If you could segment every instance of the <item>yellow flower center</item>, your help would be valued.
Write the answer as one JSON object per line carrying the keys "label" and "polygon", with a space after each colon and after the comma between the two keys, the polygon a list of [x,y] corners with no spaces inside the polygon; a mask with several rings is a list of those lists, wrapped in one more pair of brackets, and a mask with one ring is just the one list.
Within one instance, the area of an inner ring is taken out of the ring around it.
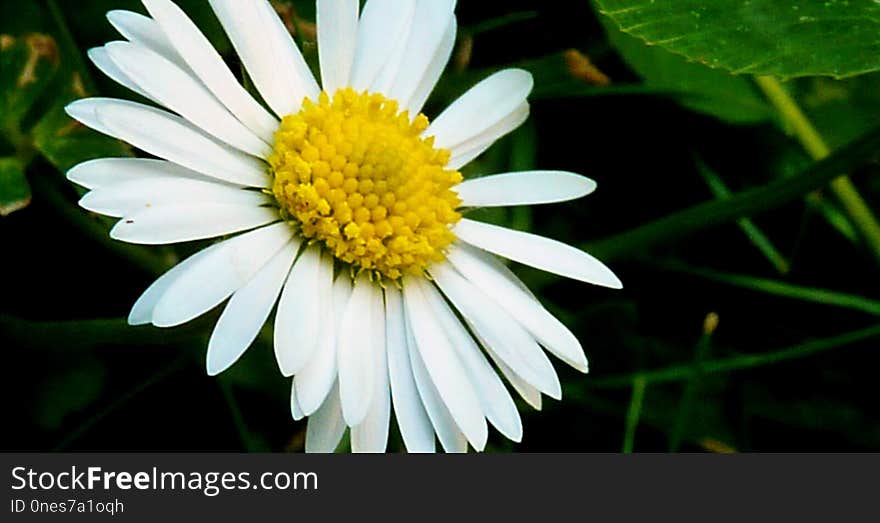
{"label": "yellow flower center", "polygon": [[449,150],[434,149],[433,137],[422,138],[429,120],[422,114],[411,120],[407,111],[399,112],[398,103],[379,94],[361,93],[347,87],[338,91],[331,97],[323,91],[316,102],[306,99],[299,113],[286,116],[275,136],[274,150],[269,159],[274,179],[272,190],[285,219],[297,226],[304,237],[322,243],[336,258],[357,268],[372,271],[394,280],[407,273],[420,275],[430,263],[444,260],[444,250],[455,238],[449,227],[461,218],[456,209],[461,202],[452,188],[463,179],[459,172],[445,168],[450,156]]}

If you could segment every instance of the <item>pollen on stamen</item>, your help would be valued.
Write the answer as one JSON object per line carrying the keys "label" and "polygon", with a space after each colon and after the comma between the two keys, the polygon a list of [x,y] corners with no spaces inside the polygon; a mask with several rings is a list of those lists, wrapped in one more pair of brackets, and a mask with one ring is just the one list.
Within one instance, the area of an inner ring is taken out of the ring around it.
{"label": "pollen on stamen", "polygon": [[269,162],[274,179],[272,191],[285,217],[296,225],[304,237],[321,243],[336,258],[360,270],[367,270],[395,281],[405,274],[422,274],[428,264],[444,260],[444,250],[456,239],[449,228],[461,218],[456,209],[461,202],[453,189],[463,178],[458,171],[445,168],[451,154],[446,150],[434,148],[433,139],[421,137],[429,121],[422,113],[412,120],[406,111],[400,112],[396,102],[376,93],[361,93],[348,88],[337,91],[332,97],[322,92],[316,102],[305,100],[300,112],[284,117],[275,136],[275,144]]}

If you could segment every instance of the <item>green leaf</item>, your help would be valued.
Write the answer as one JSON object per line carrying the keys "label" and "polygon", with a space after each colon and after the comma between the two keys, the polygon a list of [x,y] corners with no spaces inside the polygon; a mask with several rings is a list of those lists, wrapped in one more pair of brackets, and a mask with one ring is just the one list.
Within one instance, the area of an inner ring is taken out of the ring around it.
{"label": "green leaf", "polygon": [[684,106],[695,111],[713,116],[725,121],[742,124],[759,123],[769,119],[774,112],[755,88],[751,81],[698,63],[689,62],[684,58],[658,47],[647,46],[644,42],[619,30],[608,17],[600,17],[608,37],[626,63],[644,80],[646,86],[655,88],[659,91],[669,91],[681,93],[675,98]]}
{"label": "green leaf", "polygon": [[19,160],[15,158],[0,158],[0,216],[6,216],[27,206],[31,200],[31,193],[30,188]]}
{"label": "green leaf", "polygon": [[64,107],[71,102],[94,94],[94,83],[84,62],[78,43],[74,40],[62,11],[54,0],[49,0],[47,12],[54,24],[53,32],[58,42],[61,61],[57,78],[52,87],[53,96],[46,105],[46,109],[32,132],[33,145],[46,159],[62,171],[66,171],[78,163],[99,157],[116,156],[131,156],[131,149],[121,142],[91,130],[68,117],[64,111]]}
{"label": "green leaf", "polygon": [[867,0],[813,0],[793,2],[789,0],[665,0],[596,0],[602,13],[609,16],[623,31],[639,38],[650,44],[659,46],[711,67],[726,69],[738,74],[742,73],[788,77],[824,75],[842,77],[880,70],[880,4]]}
{"label": "green leaf", "polygon": [[3,129],[10,134],[13,141],[19,141],[23,121],[52,81],[58,69],[59,57],[57,46],[53,38],[43,33],[32,33],[20,37],[4,34],[0,35],[0,107]]}
{"label": "green leaf", "polygon": [[[70,119],[63,111],[67,103],[92,94],[90,72],[85,68],[77,44],[73,41],[60,11],[49,1],[49,10],[43,9],[40,4],[30,5],[20,27],[15,27],[16,33],[0,33],[0,130],[15,150],[24,168],[36,152],[40,153],[60,170],[65,170],[82,161],[103,156],[127,156],[131,154],[129,148],[120,142],[90,130]],[[46,20],[53,20],[55,27],[48,27]]]}

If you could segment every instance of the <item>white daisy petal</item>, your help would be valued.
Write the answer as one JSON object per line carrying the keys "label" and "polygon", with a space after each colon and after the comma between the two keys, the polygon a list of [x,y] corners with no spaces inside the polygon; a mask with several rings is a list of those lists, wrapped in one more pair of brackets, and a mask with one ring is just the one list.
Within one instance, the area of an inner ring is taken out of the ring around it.
{"label": "white daisy petal", "polygon": [[[486,349],[487,354],[489,355],[493,362],[524,401],[538,411],[542,410],[542,396],[540,391],[521,378],[496,355],[491,350]],[[486,344],[481,341],[485,348]]]}
{"label": "white daisy petal", "polygon": [[169,0],[142,0],[144,4],[174,47],[189,67],[211,92],[243,123],[268,143],[272,143],[279,122],[255,100],[238,82],[221,57],[208,40],[182,10]]}
{"label": "white daisy petal", "polygon": [[261,13],[263,27],[268,29],[271,38],[270,42],[277,54],[278,65],[289,72],[293,80],[290,87],[296,91],[288,93],[290,108],[288,114],[299,110],[303,97],[315,99],[321,90],[310,68],[298,48],[286,26],[268,0],[253,0],[257,3],[256,8]]}
{"label": "white daisy petal", "polygon": [[399,60],[402,55],[404,43],[415,12],[416,0],[370,0],[366,4],[358,25],[357,48],[352,68],[351,85],[356,91],[363,91],[372,88],[390,60]]}
{"label": "white daisy petal", "polygon": [[450,24],[454,23],[454,12],[456,0],[418,0],[408,38],[403,47],[403,53],[398,70],[392,74],[393,82],[388,92],[389,96],[399,102],[402,107],[408,107],[413,96],[418,90],[425,75],[434,73],[430,66],[435,55],[442,47]]}
{"label": "white daisy petal", "polygon": [[184,204],[170,204],[138,211],[123,218],[110,231],[111,238],[135,244],[154,245],[176,243],[212,238],[256,228],[280,220],[276,209],[251,205],[216,203],[186,203]]}
{"label": "white daisy petal", "polygon": [[320,90],[311,72],[288,31],[267,0],[210,0],[211,5],[262,97],[279,117],[298,112],[304,97],[314,100]]}
{"label": "white daisy petal", "polygon": [[339,387],[334,384],[327,398],[321,406],[308,420],[305,449],[309,453],[333,453],[338,446],[344,434],[346,425],[342,415],[342,410],[339,391]]}
{"label": "white daisy petal", "polygon": [[391,407],[385,333],[385,313],[383,297],[381,292],[375,292],[373,298],[373,307],[371,313],[373,329],[372,337],[373,355],[372,367],[374,374],[373,378],[374,392],[369,411],[361,423],[351,428],[351,448],[353,452],[361,452],[380,453],[385,451],[387,447]]}
{"label": "white daisy petal", "polygon": [[247,283],[291,238],[290,227],[285,223],[277,223],[230,239],[210,248],[210,252],[196,261],[170,285],[156,305],[153,312],[153,324],[160,327],[170,327],[182,324],[212,309]]}
{"label": "white daisy petal", "polygon": [[182,59],[157,22],[149,17],[134,12],[122,10],[112,10],[105,16],[117,31],[129,41],[150,49],[183,68],[187,68],[186,62]]}
{"label": "white daisy petal", "polygon": [[373,348],[372,329],[372,312],[378,287],[363,274],[355,281],[354,289],[344,312],[338,338],[337,355],[340,395],[345,422],[351,427],[356,426],[363,421],[370,407],[375,390],[373,366],[374,357],[372,353],[380,348]]}
{"label": "white daisy petal", "polygon": [[466,92],[441,113],[424,132],[424,136],[434,136],[436,146],[440,148],[452,149],[490,129],[518,110],[526,99],[533,86],[532,74],[520,69],[506,69],[493,74]]}
{"label": "white daisy petal", "polygon": [[306,417],[306,416],[299,402],[296,391],[295,380],[293,380],[291,385],[290,404],[291,416],[295,421],[299,421]]}
{"label": "white daisy petal", "polygon": [[125,141],[149,153],[211,177],[240,185],[265,188],[269,182],[265,164],[257,159],[218,143],[184,120],[172,114],[140,104],[113,99],[89,98],[71,103],[65,108],[69,115],[86,125],[103,133]]}
{"label": "white daisy petal", "polygon": [[433,309],[435,315],[459,357],[471,383],[475,388],[482,409],[488,420],[504,435],[509,439],[519,442],[522,437],[522,422],[514,402],[495,371],[483,355],[479,347],[434,287],[427,285],[424,286],[425,294]]}
{"label": "white daisy petal", "polygon": [[526,171],[501,174],[467,180],[454,187],[464,207],[487,207],[544,204],[576,199],[592,193],[597,186],[593,180],[573,173],[560,171]]}
{"label": "white daisy petal", "polygon": [[359,9],[359,0],[317,0],[316,7],[316,16],[318,47],[322,86],[324,90],[332,95],[339,89],[348,86],[356,50]]}
{"label": "white daisy petal", "polygon": [[510,439],[519,442],[522,436],[522,424],[515,403],[495,371],[483,355],[480,348],[443,299],[437,290],[429,286],[425,287],[431,291],[426,293],[440,323],[456,350],[470,379],[476,390],[481,406],[488,420],[503,434]]}
{"label": "white daisy petal", "polygon": [[90,191],[79,202],[80,206],[93,212],[114,217],[130,216],[142,211],[167,205],[182,205],[190,203],[205,204],[235,204],[243,206],[258,207],[270,203],[271,199],[266,195],[256,191],[247,190],[223,184],[177,177],[167,177],[124,181]]}
{"label": "white daisy petal", "polygon": [[430,271],[441,290],[453,304],[487,348],[492,350],[512,369],[526,381],[555,399],[561,397],[561,385],[550,361],[529,333],[508,313],[497,305],[492,299],[472,284],[447,264],[440,263],[431,267]]}
{"label": "white daisy petal", "polygon": [[450,160],[447,165],[447,169],[459,169],[472,161],[488,149],[500,138],[516,129],[528,119],[530,109],[529,104],[524,102],[515,110],[502,120],[481,133],[452,148]]}
{"label": "white daisy petal", "polygon": [[291,270],[279,302],[275,323],[274,343],[276,360],[283,375],[292,376],[301,370],[309,361],[319,344],[322,328],[321,316],[324,312],[322,304],[318,301],[320,297],[319,290],[324,288],[319,284],[321,274],[322,252],[318,246],[313,246],[306,249],[298,259]]}
{"label": "white daisy petal", "polygon": [[410,322],[420,355],[444,403],[458,426],[475,449],[482,450],[487,440],[488,432],[485,418],[479,406],[477,395],[449,339],[434,316],[426,294],[426,282],[422,278],[406,277],[403,282],[405,309]]}
{"label": "white daisy petal", "polygon": [[451,57],[455,44],[457,29],[457,21],[453,16],[441,42],[433,56],[417,88],[410,98],[407,108],[410,112],[410,115],[416,115],[421,111],[440,78],[445,68]]}
{"label": "white daisy petal", "polygon": [[326,276],[322,276],[319,291],[323,311],[322,323],[325,327],[316,352],[305,367],[296,376],[295,382],[300,403],[306,415],[310,415],[318,409],[325,399],[337,377],[337,360],[336,356],[337,334],[341,325],[342,316],[352,291],[350,279],[344,274],[332,282],[333,270],[332,259],[327,258],[326,263],[322,263],[322,271],[329,271],[331,289],[323,289]]}
{"label": "white daisy petal", "polygon": [[533,234],[462,218],[455,226],[454,232],[460,240],[503,257],[549,272],[588,283],[616,289],[622,288],[622,284],[612,271],[599,261],[585,252],[563,243]]}
{"label": "white daisy petal", "polygon": [[156,99],[142,89],[115,64],[104,47],[99,47],[88,50],[87,55],[97,68],[108,77],[124,87],[136,93],[141,96],[158,103]]}
{"label": "white daisy petal", "polygon": [[518,280],[509,269],[489,255],[480,255],[479,250],[457,244],[449,249],[447,258],[468,280],[481,289],[499,305],[504,308],[514,317],[545,347],[561,359],[581,372],[587,372],[588,368],[586,357],[577,338],[536,299],[518,284]]}
{"label": "white daisy petal", "polygon": [[174,282],[202,259],[206,257],[219,248],[223,244],[216,244],[198,252],[174,266],[151,284],[141,295],[133,306],[128,317],[128,324],[133,325],[145,325],[152,323],[153,312],[157,303]]}
{"label": "white daisy petal", "polygon": [[65,107],[66,114],[86,126],[103,134],[117,138],[110,129],[99,120],[97,114],[97,108],[100,106],[108,106],[112,105],[119,106],[126,105],[130,107],[148,107],[125,100],[106,98],[87,98],[74,101]]}
{"label": "white daisy petal", "polygon": [[[215,178],[210,178],[180,166],[163,160],[135,158],[101,158],[80,163],[69,170],[67,174],[67,179],[87,189],[93,189],[130,181],[162,179],[171,177],[176,178],[218,182]],[[233,185],[225,185],[229,187],[238,187]]]}
{"label": "white daisy petal", "polygon": [[256,338],[269,315],[280,293],[285,280],[298,250],[299,242],[292,240],[286,245],[243,287],[233,294],[216,324],[209,341],[206,359],[206,367],[209,375],[217,375],[235,363]]}
{"label": "white daisy petal", "polygon": [[116,66],[132,81],[152,99],[183,117],[203,130],[225,143],[239,150],[261,158],[267,157],[271,150],[268,144],[259,138],[229,112],[199,80],[160,55],[146,48],[127,42],[113,42],[106,45],[105,49]]}
{"label": "white daisy petal", "polygon": [[385,312],[386,326],[386,339],[390,386],[395,414],[401,435],[408,452],[413,453],[435,452],[435,440],[432,425],[421,399],[414,378],[407,344],[406,325],[401,292],[397,289],[389,288],[386,292],[386,308]]}
{"label": "white daisy petal", "polygon": [[467,453],[468,443],[467,438],[459,428],[443,401],[426,368],[418,349],[409,317],[406,314],[406,325],[407,343],[413,376],[420,398],[443,448],[448,453]]}
{"label": "white daisy petal", "polygon": [[[396,40],[395,46],[385,58],[384,65],[379,74],[373,81],[369,88],[369,92],[379,93],[393,99],[391,95],[391,89],[403,66],[403,59],[406,51],[407,37]],[[402,34],[408,35],[412,29],[411,25],[413,20],[408,20],[408,25],[402,30]]]}

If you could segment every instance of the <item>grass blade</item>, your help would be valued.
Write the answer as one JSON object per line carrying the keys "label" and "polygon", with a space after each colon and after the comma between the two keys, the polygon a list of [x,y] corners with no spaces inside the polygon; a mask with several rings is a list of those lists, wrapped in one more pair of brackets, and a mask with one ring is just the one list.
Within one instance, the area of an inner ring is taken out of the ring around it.
{"label": "grass blade", "polygon": [[711,337],[718,325],[718,315],[711,312],[705,319],[703,333],[695,349],[695,353],[692,365],[692,372],[684,388],[669,443],[669,452],[679,452],[684,435],[687,431],[689,422],[704,373],[703,365],[711,350]]}
{"label": "grass blade", "polygon": [[[828,338],[814,340],[777,350],[758,354],[743,355],[706,361],[702,367],[704,374],[720,374],[777,364],[787,361],[803,358],[880,336],[880,324]],[[691,364],[684,365],[675,365],[660,369],[597,379],[587,382],[588,386],[594,388],[619,388],[629,386],[635,378],[643,377],[649,384],[668,383],[690,379],[695,372]]]}
{"label": "grass blade", "polygon": [[621,452],[626,454],[632,453],[634,446],[635,433],[638,426],[647,382],[642,375],[634,379],[632,383],[632,393],[630,402],[626,417],[625,434]]}
{"label": "grass blade", "polygon": [[802,286],[781,281],[745,275],[734,274],[708,269],[692,267],[677,262],[659,264],[664,270],[673,271],[708,279],[717,282],[777,296],[808,302],[854,310],[880,317],[880,301],[874,300],[861,296],[819,288]]}
{"label": "grass blade", "polygon": [[727,199],[705,202],[628,231],[584,245],[583,248],[595,256],[606,261],[641,251],[653,246],[671,242],[703,230],[778,207],[821,187],[838,177],[840,172],[848,172],[880,156],[880,128],[876,128],[864,136],[810,167],[796,177],[776,180],[759,187],[740,192]]}
{"label": "grass blade", "polygon": [[[784,274],[788,273],[790,266],[789,262],[773,244],[767,235],[749,218],[740,218],[736,223],[752,243],[776,269],[779,273]],[[698,171],[717,199],[726,199],[731,197],[731,192],[718,174],[710,168],[701,159],[695,158]]]}

